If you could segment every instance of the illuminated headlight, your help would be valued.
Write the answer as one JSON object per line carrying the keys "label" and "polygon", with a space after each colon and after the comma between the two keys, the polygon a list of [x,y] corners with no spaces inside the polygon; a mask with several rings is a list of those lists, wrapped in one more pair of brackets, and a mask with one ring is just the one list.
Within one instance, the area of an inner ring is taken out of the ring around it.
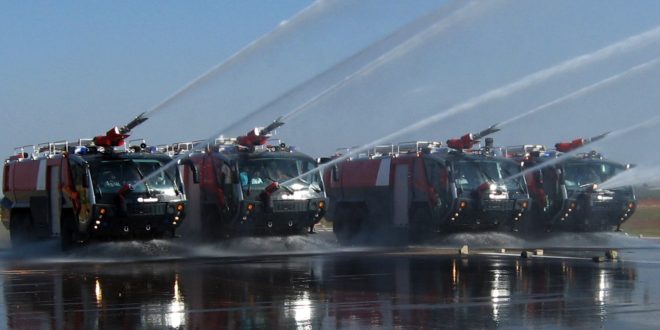
{"label": "illuminated headlight", "polygon": [[184,204],[179,204],[176,206],[176,210],[179,212],[182,212],[183,211],[185,207]]}
{"label": "illuminated headlight", "polygon": [[254,204],[250,203],[249,202],[246,206],[246,209],[248,213],[251,213],[254,209]]}
{"label": "illuminated headlight", "polygon": [[498,187],[497,186],[497,185],[493,183],[494,184],[490,184],[489,189],[492,191],[496,191]]}

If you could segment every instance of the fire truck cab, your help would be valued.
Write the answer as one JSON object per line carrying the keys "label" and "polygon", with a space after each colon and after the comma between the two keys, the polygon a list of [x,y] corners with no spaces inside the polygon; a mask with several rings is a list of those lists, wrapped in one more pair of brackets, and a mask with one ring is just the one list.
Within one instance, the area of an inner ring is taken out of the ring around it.
{"label": "fire truck cab", "polygon": [[496,156],[490,149],[468,150],[458,150],[444,147],[438,142],[417,141],[388,146],[376,147],[363,155],[338,163],[325,171],[325,180],[331,205],[327,217],[334,222],[334,230],[340,242],[375,242],[388,233],[393,233],[395,241],[419,240],[433,233],[470,229],[491,229],[518,230],[526,220],[529,197],[523,176],[510,180],[505,179],[520,173],[521,165],[507,158]]}
{"label": "fire truck cab", "polygon": [[184,220],[187,201],[177,165],[161,171],[172,160],[167,154],[151,153],[144,144],[119,151],[111,146],[103,147],[95,145],[92,139],[83,139],[76,143],[60,142],[17,148],[15,154],[5,161],[4,172],[2,208],[4,226],[9,229],[12,245],[16,246],[39,238],[60,237],[64,250],[76,242],[82,242],[92,239],[129,238],[156,238],[174,235],[175,231]]}
{"label": "fire truck cab", "polygon": [[[599,185],[615,175],[624,171],[631,166],[607,160],[595,151],[567,157],[561,150],[565,152],[573,149],[562,149],[561,144],[557,144],[559,150],[548,150],[542,145],[531,145],[509,148],[509,155],[523,161],[527,169],[536,168],[527,172],[526,177],[532,199],[532,210],[537,224],[533,227],[538,231],[607,231],[615,229],[619,230],[621,225],[633,215],[637,204],[635,193],[632,186],[610,189],[600,189]],[[558,157],[566,157],[564,160],[556,162]],[[547,166],[542,164],[553,162]]]}
{"label": "fire truck cab", "polygon": [[[191,150],[200,143],[206,143],[203,151],[190,152],[189,157],[200,170],[200,185],[187,185],[189,195],[195,202],[190,205],[190,214],[200,222],[191,225],[191,230],[200,233],[208,239],[214,239],[235,236],[267,234],[298,234],[308,231],[313,231],[313,226],[318,223],[325,213],[326,203],[325,189],[320,174],[314,170],[318,164],[314,159],[281,143],[271,145],[266,143],[266,138],[255,144],[243,142],[243,136],[236,139],[218,139],[210,144],[206,142],[188,143],[188,147],[174,147],[183,150]],[[188,180],[189,176],[187,172],[183,180]]]}

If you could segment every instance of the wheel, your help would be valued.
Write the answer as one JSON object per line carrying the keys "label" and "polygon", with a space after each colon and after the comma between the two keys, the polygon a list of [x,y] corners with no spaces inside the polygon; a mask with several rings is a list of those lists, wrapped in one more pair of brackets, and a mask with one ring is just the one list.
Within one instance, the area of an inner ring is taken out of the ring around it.
{"label": "wheel", "polygon": [[19,248],[23,246],[31,241],[30,234],[31,222],[31,218],[29,210],[12,210],[10,217],[10,240],[12,248]]}
{"label": "wheel", "polygon": [[409,241],[417,243],[423,241],[432,237],[436,230],[433,225],[433,221],[430,210],[426,207],[418,207],[413,210],[411,218],[411,223],[409,233]]}
{"label": "wheel", "polygon": [[354,233],[351,229],[349,225],[351,220],[350,217],[350,212],[347,207],[343,206],[337,206],[333,223],[333,231],[336,237],[340,244],[345,245],[350,245],[353,241],[353,237]]}
{"label": "wheel", "polygon": [[374,238],[370,236],[375,231],[366,229],[372,229],[367,227],[368,212],[365,207],[355,206],[340,206],[337,210],[333,229],[339,242],[343,245],[351,245],[371,242]]}
{"label": "wheel", "polygon": [[61,216],[61,222],[60,239],[61,247],[62,251],[67,251],[74,247],[77,241],[76,237],[75,220],[73,213],[67,212]]}

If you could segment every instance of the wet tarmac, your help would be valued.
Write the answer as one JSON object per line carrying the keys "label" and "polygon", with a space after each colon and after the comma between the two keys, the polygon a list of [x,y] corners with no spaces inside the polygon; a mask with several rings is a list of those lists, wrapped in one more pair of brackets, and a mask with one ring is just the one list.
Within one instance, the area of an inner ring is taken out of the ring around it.
{"label": "wet tarmac", "polygon": [[[128,242],[96,244],[68,254],[53,252],[56,244],[50,242],[26,251],[0,253],[0,328],[32,329],[163,328],[206,329],[210,328],[253,329],[452,328],[654,328],[660,320],[660,241],[627,237],[620,234],[567,234],[528,242],[503,234],[481,234],[457,235],[429,245],[392,249],[339,247],[330,232],[301,237],[242,239],[215,245],[197,245],[183,241]],[[591,257],[602,256],[609,247],[618,249],[619,260],[594,262]],[[521,259],[520,251],[544,247],[543,254]],[[458,246],[471,242],[470,255],[458,255]]]}

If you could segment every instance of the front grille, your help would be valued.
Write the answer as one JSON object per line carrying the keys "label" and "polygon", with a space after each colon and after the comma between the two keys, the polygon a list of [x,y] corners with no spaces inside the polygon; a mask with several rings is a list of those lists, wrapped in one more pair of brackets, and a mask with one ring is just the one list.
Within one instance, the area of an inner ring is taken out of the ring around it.
{"label": "front grille", "polygon": [[128,204],[127,207],[129,215],[149,215],[147,216],[156,215],[162,215],[166,213],[166,203],[151,203],[147,204],[143,203],[136,203],[134,204]]}
{"label": "front grille", "polygon": [[512,210],[514,205],[514,201],[510,200],[484,200],[483,203],[484,210],[501,210],[505,211]]}
{"label": "front grille", "polygon": [[281,212],[302,212],[307,210],[308,201],[274,201],[274,211]]}
{"label": "front grille", "polygon": [[604,202],[594,202],[592,205],[593,210],[598,211],[619,211],[623,209],[625,205],[624,203],[612,201],[608,201]]}

